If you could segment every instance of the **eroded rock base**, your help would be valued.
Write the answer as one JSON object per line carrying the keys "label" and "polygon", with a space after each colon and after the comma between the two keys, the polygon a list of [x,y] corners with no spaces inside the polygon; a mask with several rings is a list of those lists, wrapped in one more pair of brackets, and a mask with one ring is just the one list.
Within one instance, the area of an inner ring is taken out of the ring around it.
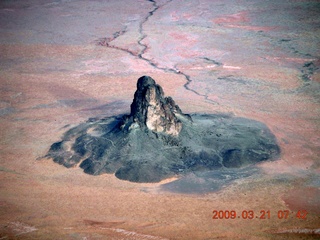
{"label": "eroded rock base", "polygon": [[85,173],[96,175],[107,173],[114,173],[120,179],[136,182],[157,182],[166,178],[195,171],[210,170],[224,168],[238,168],[263,161],[276,159],[280,152],[275,137],[263,123],[248,119],[223,115],[203,115],[195,114],[191,116],[192,120],[183,115],[177,115],[183,126],[179,135],[177,136],[154,132],[146,128],[137,128],[125,129],[121,128],[127,116],[112,117],[98,120],[91,119],[66,132],[61,141],[53,144],[47,156],[51,158],[56,162],[67,167],[74,167],[78,165],[83,168]]}

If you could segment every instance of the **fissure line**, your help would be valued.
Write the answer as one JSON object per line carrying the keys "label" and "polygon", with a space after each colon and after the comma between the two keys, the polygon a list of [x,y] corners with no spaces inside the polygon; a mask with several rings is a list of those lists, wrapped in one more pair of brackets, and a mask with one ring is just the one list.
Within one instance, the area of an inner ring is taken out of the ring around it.
{"label": "fissure line", "polygon": [[[147,16],[140,22],[139,27],[139,31],[140,37],[137,41],[137,44],[143,48],[137,53],[130,50],[126,48],[121,47],[110,44],[113,41],[127,32],[127,27],[126,27],[119,31],[113,33],[112,37],[108,38],[102,38],[97,41],[97,45],[103,46],[111,48],[125,52],[141,60],[147,62],[151,66],[159,70],[176,74],[182,76],[186,79],[186,83],[183,85],[185,89],[197,95],[205,98],[205,100],[215,105],[220,104],[210,99],[206,94],[202,94],[191,88],[189,86],[192,81],[191,77],[189,75],[178,69],[176,65],[172,68],[168,67],[161,67],[155,62],[143,56],[143,55],[149,47],[142,42],[147,36],[144,32],[144,25],[149,19],[160,7],[155,0],[149,0],[148,1],[153,3],[153,10],[149,11]],[[202,58],[211,61],[218,65],[221,63],[219,63],[207,58]],[[168,0],[163,6],[173,0]]]}

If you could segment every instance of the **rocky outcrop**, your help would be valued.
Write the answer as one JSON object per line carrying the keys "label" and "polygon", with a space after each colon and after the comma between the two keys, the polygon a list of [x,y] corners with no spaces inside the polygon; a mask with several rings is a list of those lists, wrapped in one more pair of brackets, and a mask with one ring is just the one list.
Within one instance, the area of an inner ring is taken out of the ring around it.
{"label": "rocky outcrop", "polygon": [[179,134],[182,128],[182,122],[177,118],[176,114],[182,114],[182,113],[178,105],[175,104],[174,100],[170,97],[164,97],[164,93],[162,88],[149,76],[144,76],[139,78],[137,84],[137,89],[134,95],[134,99],[131,105],[131,111],[130,116],[132,119],[131,124],[134,126],[138,125],[141,127],[146,127],[153,132],[164,133],[175,136]]}
{"label": "rocky outcrop", "polygon": [[137,87],[131,107],[131,112],[127,115],[97,119],[91,119],[67,131],[59,142],[52,144],[47,156],[65,167],[74,167],[79,166],[88,174],[97,175],[105,173],[113,173],[120,179],[136,182],[157,182],[173,176],[194,172],[222,169],[239,168],[263,161],[276,159],[280,152],[276,139],[266,125],[257,121],[220,114],[194,114],[190,116],[182,112],[171,97],[165,97],[162,88],[150,77],[144,76],[138,79]]}

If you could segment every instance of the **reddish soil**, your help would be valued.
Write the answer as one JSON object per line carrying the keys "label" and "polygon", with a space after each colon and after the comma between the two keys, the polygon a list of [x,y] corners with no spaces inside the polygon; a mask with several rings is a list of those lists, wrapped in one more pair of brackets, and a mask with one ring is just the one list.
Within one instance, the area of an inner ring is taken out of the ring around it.
{"label": "reddish soil", "polygon": [[[0,239],[270,239],[319,239],[320,218],[319,175],[320,169],[319,34],[319,1],[237,1],[233,0],[221,1],[138,1],[134,4],[130,1],[43,1],[31,0],[27,1],[4,1],[0,3],[0,170]],[[58,141],[66,130],[92,117],[110,116],[128,112],[138,77],[149,74],[163,87],[166,94],[172,96],[184,112],[228,113],[261,121],[269,127],[277,138],[282,151],[280,159],[259,165],[263,173],[259,178],[245,178],[225,187],[219,191],[198,195],[171,193],[160,190],[161,184],[139,184],[119,180],[112,175],[91,176],[83,173],[79,168],[67,169],[43,158],[52,143]],[[212,219],[214,210],[235,210],[240,218],[232,219]],[[242,219],[241,212],[253,210],[258,218]],[[295,216],[299,210],[308,211],[307,217],[301,220]],[[288,218],[279,218],[278,212],[289,210]],[[270,211],[270,218],[260,219],[263,210]],[[102,46],[96,43],[104,37],[106,41]]]}

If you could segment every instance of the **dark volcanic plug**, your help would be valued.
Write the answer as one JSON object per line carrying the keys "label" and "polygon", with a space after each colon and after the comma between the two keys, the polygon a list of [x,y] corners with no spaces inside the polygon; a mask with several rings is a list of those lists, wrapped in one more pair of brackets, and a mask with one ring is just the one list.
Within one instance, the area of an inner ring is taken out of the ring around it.
{"label": "dark volcanic plug", "polygon": [[183,113],[171,97],[165,97],[162,89],[151,77],[143,76],[138,80],[137,87],[131,107],[131,113],[127,115],[96,120],[91,119],[71,129],[65,133],[61,141],[52,144],[47,156],[66,167],[74,167],[78,165],[83,168],[85,173],[96,175],[107,173],[114,173],[120,179],[136,182],[157,182],[166,178],[194,171],[212,170],[223,168],[238,168],[259,162],[274,159],[279,155],[280,151],[274,136],[264,124],[253,120],[220,114],[220,115],[197,114],[189,115]]}

